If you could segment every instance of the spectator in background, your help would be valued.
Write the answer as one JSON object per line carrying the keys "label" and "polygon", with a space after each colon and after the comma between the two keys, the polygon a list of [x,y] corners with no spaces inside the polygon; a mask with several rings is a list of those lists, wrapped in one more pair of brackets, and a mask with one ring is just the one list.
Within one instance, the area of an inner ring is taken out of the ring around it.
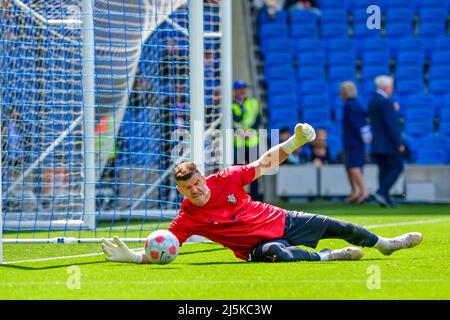
{"label": "spectator in background", "polygon": [[290,10],[309,10],[318,16],[322,15],[321,14],[320,8],[319,10],[317,6],[317,1],[313,0],[287,0],[285,3],[285,8],[289,9]]}
{"label": "spectator in background", "polygon": [[369,115],[371,123],[373,138],[371,150],[372,150],[372,158],[379,168],[379,187],[374,196],[375,200],[383,207],[394,207],[394,204],[389,196],[389,191],[403,170],[403,164],[402,153],[405,149],[401,137],[400,124],[398,110],[398,105],[394,104],[390,99],[393,92],[393,78],[391,77],[382,75],[377,77],[375,80],[377,90],[369,101]]}
{"label": "spectator in background", "polygon": [[316,140],[310,143],[311,155],[311,160],[316,167],[320,168],[325,164],[332,163],[328,146],[327,141],[327,132],[325,128],[318,128],[316,131]]}
{"label": "spectator in background", "polygon": [[343,142],[345,157],[345,165],[348,177],[351,187],[351,194],[346,200],[347,203],[363,203],[369,196],[365,183],[362,169],[365,163],[365,144],[370,142],[370,135],[366,119],[366,113],[359,104],[356,99],[357,95],[357,91],[356,87],[352,81],[344,81],[340,87],[340,98],[344,101],[343,114]]}
{"label": "spectator in background", "polygon": [[[234,97],[232,106],[233,118],[233,129],[235,130],[234,139],[234,164],[248,164],[254,161],[258,158],[258,150],[259,140],[258,131],[261,121],[261,117],[259,104],[257,99],[247,97],[247,85],[245,81],[241,80],[236,80],[233,85],[234,93]],[[250,193],[253,199],[257,201],[263,200],[259,191],[257,181],[252,182],[250,185]]]}

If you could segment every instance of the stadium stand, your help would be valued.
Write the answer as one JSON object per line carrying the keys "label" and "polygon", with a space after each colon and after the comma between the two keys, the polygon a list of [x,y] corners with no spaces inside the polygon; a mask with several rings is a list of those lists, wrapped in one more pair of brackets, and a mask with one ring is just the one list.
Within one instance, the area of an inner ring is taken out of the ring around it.
{"label": "stadium stand", "polygon": [[[399,101],[405,140],[413,151],[413,160],[420,164],[435,163],[448,163],[449,157],[442,154],[442,150],[450,150],[450,75],[450,38],[448,34],[448,21],[450,10],[450,1],[432,0],[318,0],[317,4],[321,11],[321,16],[307,10],[281,10],[272,20],[263,10],[259,14],[259,37],[261,54],[264,59],[264,78],[268,96],[268,108],[275,117],[268,120],[273,129],[281,122],[309,121],[316,125],[328,128],[340,138],[342,102],[339,97],[339,86],[342,81],[354,80],[358,88],[358,98],[365,109],[370,95],[375,91],[374,78],[382,74],[392,75],[396,81],[393,99]],[[366,9],[371,5],[378,5],[381,9],[382,20],[381,29],[369,29],[366,23],[369,16]],[[418,153],[414,149],[428,133],[447,146],[440,150],[431,147]],[[294,117],[294,112],[275,112],[275,107],[282,109],[282,103],[276,103],[278,97],[293,107],[298,118],[288,119],[288,115]]]}

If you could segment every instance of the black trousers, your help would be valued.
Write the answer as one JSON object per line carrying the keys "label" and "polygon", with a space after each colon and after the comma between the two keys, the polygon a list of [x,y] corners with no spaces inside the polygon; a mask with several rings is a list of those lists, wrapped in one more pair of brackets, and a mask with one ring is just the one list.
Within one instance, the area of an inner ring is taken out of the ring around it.
{"label": "black trousers", "polygon": [[373,247],[378,240],[378,236],[370,232],[365,228],[355,224],[331,218],[321,215],[316,215],[293,211],[286,211],[286,223],[284,235],[281,239],[276,239],[265,241],[255,247],[248,259],[253,262],[282,262],[305,261],[319,261],[320,257],[318,253],[309,251],[296,246],[303,245],[315,248],[319,240],[324,239],[342,239],[354,245],[365,247]]}
{"label": "black trousers", "polygon": [[376,192],[386,197],[389,197],[389,191],[392,187],[402,172],[404,167],[402,158],[400,154],[372,154],[372,158],[377,165],[379,169],[379,174],[378,178],[379,182],[379,188]]}

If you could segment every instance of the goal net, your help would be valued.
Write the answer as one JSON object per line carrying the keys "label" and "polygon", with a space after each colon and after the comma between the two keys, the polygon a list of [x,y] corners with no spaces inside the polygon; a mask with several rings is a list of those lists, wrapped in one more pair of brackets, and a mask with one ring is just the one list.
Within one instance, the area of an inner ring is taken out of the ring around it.
{"label": "goal net", "polygon": [[[0,47],[1,161],[1,216],[3,242],[40,241],[63,241],[63,236],[78,239],[97,239],[114,235],[139,241],[176,215],[181,200],[170,172],[178,162],[190,159],[190,95],[191,91],[190,64],[190,5],[188,0],[2,0],[0,11],[1,38]],[[204,123],[206,136],[219,130],[221,115],[221,79],[220,75],[221,29],[220,1],[204,0],[203,5],[203,33],[204,47],[201,53],[204,59]],[[221,163],[221,145],[213,139],[205,139],[205,173],[218,169]]]}

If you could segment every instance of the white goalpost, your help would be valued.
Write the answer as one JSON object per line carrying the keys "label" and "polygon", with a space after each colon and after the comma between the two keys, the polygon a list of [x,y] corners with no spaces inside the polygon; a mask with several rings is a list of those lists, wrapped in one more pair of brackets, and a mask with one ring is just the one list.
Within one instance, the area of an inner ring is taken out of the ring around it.
{"label": "white goalpost", "polygon": [[10,0],[1,7],[0,98],[1,109],[0,116],[0,262],[13,259],[4,255],[4,244],[93,243],[117,234],[126,242],[143,242],[148,234],[176,215],[181,201],[171,174],[174,167],[183,160],[195,161],[207,173],[232,164],[231,107],[232,95],[231,52],[231,1],[159,0],[81,0]]}

